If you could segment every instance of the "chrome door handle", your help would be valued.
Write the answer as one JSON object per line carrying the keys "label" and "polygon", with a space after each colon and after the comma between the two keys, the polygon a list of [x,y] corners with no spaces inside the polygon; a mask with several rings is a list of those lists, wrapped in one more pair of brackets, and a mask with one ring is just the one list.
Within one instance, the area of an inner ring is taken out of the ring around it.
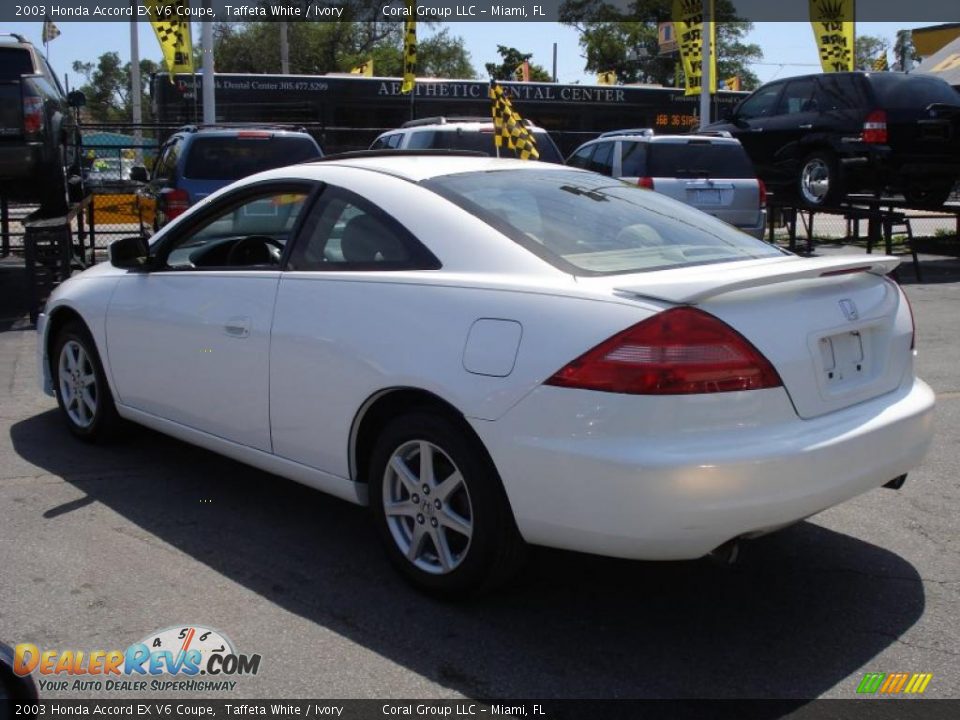
{"label": "chrome door handle", "polygon": [[240,338],[245,338],[249,336],[250,332],[250,319],[243,317],[230,318],[226,323],[223,329],[228,336]]}

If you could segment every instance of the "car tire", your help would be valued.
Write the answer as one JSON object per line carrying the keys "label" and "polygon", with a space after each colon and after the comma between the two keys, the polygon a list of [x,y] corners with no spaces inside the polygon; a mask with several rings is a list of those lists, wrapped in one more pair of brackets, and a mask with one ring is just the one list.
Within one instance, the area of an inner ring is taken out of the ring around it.
{"label": "car tire", "polygon": [[940,209],[949,198],[953,189],[953,182],[940,182],[932,180],[927,182],[921,181],[915,182],[907,186],[903,192],[906,202],[911,206],[926,209]]}
{"label": "car tire", "polygon": [[57,403],[69,429],[76,437],[88,442],[106,442],[116,439],[122,431],[122,421],[118,414],[94,341],[86,327],[77,320],[64,325],[59,331],[52,345],[50,367]]}
{"label": "car tire", "polygon": [[[442,413],[425,410],[411,412],[389,421],[376,440],[369,465],[368,484],[372,514],[390,561],[411,584],[429,594],[446,598],[470,596],[494,588],[510,579],[522,566],[527,550],[519,532],[499,477],[485,450],[460,419]],[[420,458],[430,456],[430,463],[425,467]]]}
{"label": "car tire", "polygon": [[821,150],[812,153],[803,159],[797,179],[797,194],[802,203],[811,207],[824,207],[836,204],[844,195],[838,164],[835,157],[830,152]]}

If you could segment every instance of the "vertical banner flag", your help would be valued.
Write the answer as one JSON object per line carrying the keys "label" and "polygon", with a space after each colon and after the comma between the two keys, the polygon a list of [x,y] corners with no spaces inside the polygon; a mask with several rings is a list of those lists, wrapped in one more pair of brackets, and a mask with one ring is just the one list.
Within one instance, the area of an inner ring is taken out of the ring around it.
{"label": "vertical banner flag", "polygon": [[597,85],[615,85],[618,79],[615,71],[606,71],[598,74],[597,79]]}
{"label": "vertical banner flag", "polygon": [[[686,83],[685,96],[699,95],[701,91],[702,79],[703,25],[703,0],[673,0],[673,24],[676,40],[678,44]],[[716,50],[716,22],[710,22],[710,92],[715,93],[717,89]],[[711,17],[713,15],[711,2]]]}
{"label": "vertical banner flag", "polygon": [[147,9],[153,29],[159,42],[170,77],[170,82],[174,82],[174,73],[194,73],[194,66],[190,24],[189,20],[180,18],[189,18],[189,0],[145,0],[144,4]]}
{"label": "vertical banner flag", "polygon": [[872,65],[872,69],[875,71],[888,71],[889,69],[886,52],[883,52],[880,56],[875,59]]}
{"label": "vertical banner flag", "polygon": [[824,72],[833,72],[854,71],[855,62],[854,13],[855,0],[810,0],[810,20],[818,47],[821,65]]}
{"label": "vertical banner flag", "polygon": [[740,76],[733,76],[723,81],[722,85],[724,89],[731,91],[741,91],[741,80]]}
{"label": "vertical banner flag", "polygon": [[406,0],[407,13],[405,23],[403,58],[404,71],[402,84],[400,92],[404,94],[413,92],[415,84],[416,61],[417,53],[417,41],[415,0]]}
{"label": "vertical banner flag", "polygon": [[530,82],[530,67],[528,61],[522,61],[514,70],[513,74],[516,81],[521,82]]}
{"label": "vertical banner flag", "polygon": [[369,77],[373,77],[373,59],[370,59],[351,69],[349,74],[357,74]]}
{"label": "vertical banner flag", "polygon": [[46,16],[42,28],[42,43],[45,45],[60,36],[61,32],[53,21],[49,20],[49,16]]}
{"label": "vertical banner flag", "polygon": [[512,104],[500,85],[495,81],[491,81],[489,96],[492,101],[491,109],[495,130],[494,139],[498,157],[500,148],[505,144],[510,149],[519,154],[520,159],[539,158],[535,139],[517,112],[512,108]]}

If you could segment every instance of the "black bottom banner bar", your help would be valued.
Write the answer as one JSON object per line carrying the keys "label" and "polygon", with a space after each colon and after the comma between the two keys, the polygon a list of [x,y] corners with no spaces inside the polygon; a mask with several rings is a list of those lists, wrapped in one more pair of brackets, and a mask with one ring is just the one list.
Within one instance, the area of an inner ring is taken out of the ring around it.
{"label": "black bottom banner bar", "polygon": [[719,720],[729,718],[739,720],[906,720],[955,720],[960,717],[960,700],[878,699],[867,700],[824,700],[802,701],[760,700],[511,700],[507,701],[473,700],[444,701],[424,700],[133,700],[118,699],[98,700],[44,700],[25,702],[0,699],[0,720],[61,720],[65,718],[135,718],[139,720],[163,720],[167,718],[185,718],[229,720],[263,718],[371,720],[414,718],[448,718],[452,720],[485,720],[489,718],[528,718],[532,720]]}

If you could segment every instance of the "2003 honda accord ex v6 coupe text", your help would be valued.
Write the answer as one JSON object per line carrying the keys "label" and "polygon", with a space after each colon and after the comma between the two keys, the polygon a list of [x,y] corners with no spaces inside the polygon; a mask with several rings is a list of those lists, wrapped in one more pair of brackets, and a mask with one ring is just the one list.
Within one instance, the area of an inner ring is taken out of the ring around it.
{"label": "2003 honda accord ex v6 coupe text", "polygon": [[933,392],[914,375],[914,321],[904,293],[887,275],[899,261],[877,256],[798,258],[680,203],[601,175],[560,166],[446,153],[416,155],[367,153],[273,170],[246,178],[208,197],[146,241],[135,237],[112,243],[109,260],[58,286],[38,320],[39,356],[47,391],[55,394],[69,429],[82,439],[101,440],[129,420],[357,503],[367,504],[390,557],[403,574],[424,590],[451,595],[489,587],[518,567],[527,543],[635,559],[694,559],[742,537],[767,533],[903,476],[921,461],[932,436]]}

